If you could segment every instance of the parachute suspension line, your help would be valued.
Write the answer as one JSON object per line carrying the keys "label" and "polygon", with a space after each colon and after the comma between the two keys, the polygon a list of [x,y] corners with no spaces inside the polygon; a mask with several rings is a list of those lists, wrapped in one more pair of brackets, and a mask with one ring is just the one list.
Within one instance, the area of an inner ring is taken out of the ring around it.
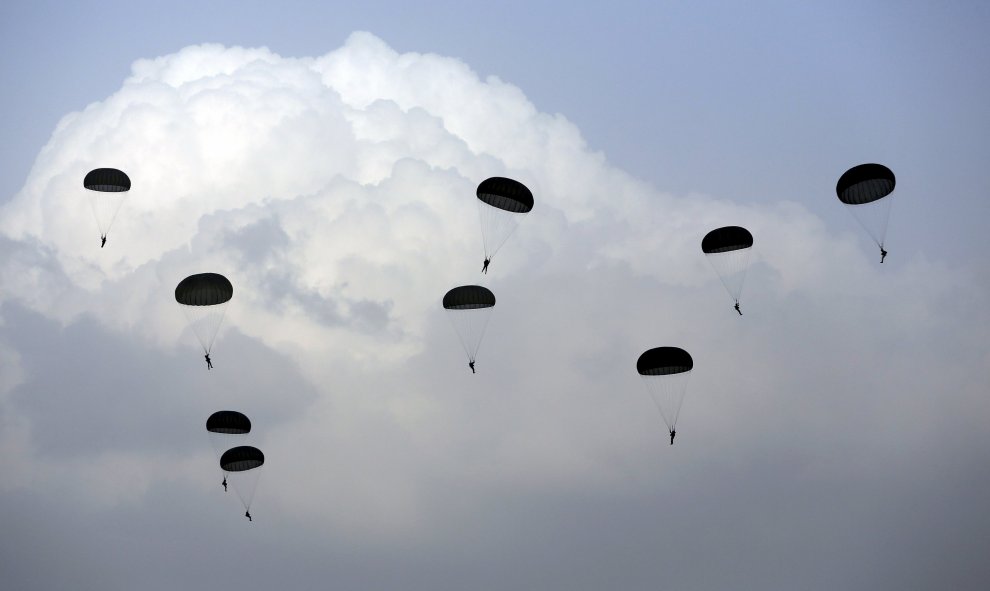
{"label": "parachute suspension line", "polygon": [[480,309],[454,310],[448,310],[449,315],[463,349],[471,362],[475,361],[490,318],[492,307]]}
{"label": "parachute suspension line", "polygon": [[479,200],[478,203],[485,257],[489,259],[495,255],[514,232],[525,214],[505,211],[491,206]]}

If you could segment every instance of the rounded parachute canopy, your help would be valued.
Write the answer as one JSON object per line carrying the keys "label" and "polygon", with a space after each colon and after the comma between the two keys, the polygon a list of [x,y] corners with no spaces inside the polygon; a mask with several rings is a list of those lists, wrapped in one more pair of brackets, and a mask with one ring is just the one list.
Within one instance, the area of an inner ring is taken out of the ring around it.
{"label": "rounded parachute canopy", "polygon": [[[125,173],[117,169],[111,168],[98,168],[87,173],[82,183],[87,192],[88,198],[102,238],[106,238],[110,228],[123,202],[125,196],[131,187],[131,181]],[[105,244],[105,240],[101,245]]]}
{"label": "rounded parachute canopy", "polygon": [[727,226],[710,231],[702,240],[702,250],[706,254],[724,253],[749,248],[753,246],[753,238],[751,233],[747,229],[737,226]]}
{"label": "rounded parachute canopy", "polygon": [[225,314],[226,306],[232,297],[233,287],[229,280],[222,275],[214,273],[202,273],[187,277],[180,282],[175,289],[175,299],[185,315],[193,331],[206,353],[210,353]]}
{"label": "rounded parachute canopy", "polygon": [[895,185],[895,177],[892,171],[884,165],[871,163],[856,166],[846,171],[840,178],[836,186],[837,197],[842,202],[880,248],[882,253],[881,262],[886,254],[884,247],[892,200],[889,196],[893,192]]}
{"label": "rounded parachute canopy", "polygon": [[129,191],[131,187],[131,182],[128,176],[123,172],[114,168],[99,168],[91,171],[84,178],[83,184],[86,189],[102,192],[108,192],[112,193]]}
{"label": "rounded parachute canopy", "polygon": [[514,213],[527,213],[532,210],[534,203],[532,192],[523,184],[512,179],[501,177],[491,177],[479,184],[476,193],[479,200],[495,208]]}
{"label": "rounded parachute canopy", "polygon": [[446,293],[443,299],[443,305],[460,340],[466,354],[470,362],[475,361],[482,340],[492,311],[496,301],[494,294],[485,287],[474,285],[454,287]]}
{"label": "rounded parachute canopy", "polygon": [[753,236],[746,228],[735,226],[726,226],[708,232],[702,240],[701,248],[722,282],[727,291],[737,305],[739,302],[753,244]]}
{"label": "rounded parachute canopy", "polygon": [[250,446],[239,446],[228,450],[220,457],[220,465],[223,470],[227,472],[241,472],[251,470],[259,467],[264,464],[265,459],[263,453],[257,448]]}
{"label": "rounded parachute canopy", "polygon": [[251,422],[246,415],[236,411],[222,410],[214,413],[209,417],[206,423],[206,430],[212,433],[229,434],[248,434],[251,430]]}
{"label": "rounded parachute canopy", "polygon": [[494,294],[485,287],[476,285],[467,285],[453,288],[446,293],[443,299],[443,307],[448,310],[470,310],[482,308],[489,308],[494,306],[496,302]]}
{"label": "rounded parachute canopy", "polygon": [[189,276],[181,281],[175,289],[175,299],[180,304],[188,306],[209,306],[222,304],[227,302],[232,298],[233,288],[229,280],[222,275],[214,273],[202,273]]}
{"label": "rounded parachute canopy", "polygon": [[683,402],[688,380],[693,368],[693,360],[685,350],[677,347],[659,347],[645,351],[637,360],[637,370],[643,380],[669,431],[674,432]]}
{"label": "rounded parachute canopy", "polygon": [[[478,203],[486,264],[491,259],[516,229],[522,218],[532,210],[534,203],[533,194],[525,185],[512,179],[501,177],[491,177],[480,183],[476,192]],[[487,264],[482,268],[487,272]]]}
{"label": "rounded parachute canopy", "polygon": [[654,376],[684,373],[691,371],[693,367],[693,358],[684,350],[677,347],[658,347],[646,351],[640,356],[637,362],[637,371],[644,376]]}
{"label": "rounded parachute canopy", "polygon": [[845,172],[840,178],[836,187],[836,192],[840,201],[847,205],[861,205],[873,202],[887,196],[895,189],[895,177],[892,171],[884,165],[870,163],[856,166]]}

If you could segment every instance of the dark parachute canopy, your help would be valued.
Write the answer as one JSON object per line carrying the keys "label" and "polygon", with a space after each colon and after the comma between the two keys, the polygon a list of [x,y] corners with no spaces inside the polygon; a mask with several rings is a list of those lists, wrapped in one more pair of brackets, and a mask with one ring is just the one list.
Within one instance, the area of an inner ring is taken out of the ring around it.
{"label": "dark parachute canopy", "polygon": [[495,208],[514,213],[527,213],[533,209],[534,199],[530,190],[523,184],[512,179],[501,177],[491,177],[479,184],[476,193],[479,200]]}
{"label": "dark parachute canopy", "polygon": [[467,285],[453,288],[447,292],[443,298],[443,306],[447,313],[458,336],[470,362],[474,362],[482,340],[492,311],[496,302],[494,294],[485,287],[474,285]]}
{"label": "dark parachute canopy", "polygon": [[869,163],[856,166],[845,172],[840,178],[837,184],[836,190],[839,200],[846,205],[861,205],[873,202],[889,195],[894,189],[896,181],[893,172],[885,165]]}
{"label": "dark parachute canopy", "polygon": [[869,163],[856,166],[846,171],[837,182],[836,191],[838,198],[863,227],[872,239],[880,248],[883,256],[885,255],[884,244],[892,202],[891,194],[896,184],[894,173],[887,167],[881,164]]}
{"label": "dark parachute canopy", "polygon": [[674,432],[686,391],[687,382],[693,368],[693,358],[684,350],[677,347],[658,347],[643,352],[637,362],[637,370],[643,380],[669,431]]}
{"label": "dark parachute canopy", "polygon": [[753,244],[753,236],[746,228],[735,226],[726,226],[711,231],[703,238],[701,248],[729,294],[738,306]]}
{"label": "dark parachute canopy", "polygon": [[90,204],[97,222],[101,237],[105,238],[123,202],[125,196],[131,187],[131,181],[125,173],[115,168],[97,168],[86,174],[83,181],[83,185],[87,192]]}
{"label": "dark parachute canopy", "polygon": [[648,376],[668,375],[691,371],[693,367],[693,358],[684,350],[677,347],[658,347],[643,352],[637,362],[637,370],[641,375]]}
{"label": "dark parachute canopy", "polygon": [[250,446],[239,446],[228,450],[220,457],[220,467],[226,472],[241,472],[251,470],[259,467],[264,464],[265,459],[263,453],[257,448]]}
{"label": "dark parachute canopy", "polygon": [[485,287],[476,285],[468,285],[453,288],[446,293],[443,299],[443,308],[450,310],[469,310],[493,307],[496,302],[494,294]]}
{"label": "dark parachute canopy", "polygon": [[525,185],[512,179],[501,177],[491,177],[480,183],[476,192],[478,200],[483,242],[486,261],[490,260],[514,231],[524,216],[532,210],[534,203],[533,194]]}
{"label": "dark parachute canopy", "polygon": [[122,192],[130,190],[131,186],[131,182],[128,176],[123,172],[114,168],[99,168],[93,170],[86,174],[83,183],[85,188],[93,191],[106,192]]}
{"label": "dark parachute canopy", "polygon": [[747,229],[737,226],[726,226],[711,231],[703,238],[702,245],[702,249],[705,254],[723,253],[752,247],[753,243],[753,238],[751,233]]}
{"label": "dark parachute canopy", "polygon": [[206,430],[212,433],[227,434],[248,434],[251,430],[251,422],[246,415],[236,411],[222,410],[213,413],[208,419],[206,423]]}
{"label": "dark parachute canopy", "polygon": [[185,315],[194,333],[201,344],[206,354],[210,353],[220,326],[223,320],[227,304],[232,299],[233,287],[229,280],[222,275],[215,273],[202,273],[188,276],[180,282],[175,289],[175,299]]}
{"label": "dark parachute canopy", "polygon": [[232,298],[233,288],[229,280],[222,275],[215,273],[202,273],[188,276],[180,282],[175,289],[175,299],[180,304],[188,306],[211,306],[226,303]]}

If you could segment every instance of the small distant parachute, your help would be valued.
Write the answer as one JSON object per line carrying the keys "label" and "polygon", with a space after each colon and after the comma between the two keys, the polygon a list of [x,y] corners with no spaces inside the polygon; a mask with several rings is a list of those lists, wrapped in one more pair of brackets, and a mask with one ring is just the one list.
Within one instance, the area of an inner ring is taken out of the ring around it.
{"label": "small distant parachute", "polygon": [[255,493],[260,472],[258,469],[264,464],[265,458],[261,450],[251,446],[239,446],[230,449],[223,453],[219,463],[222,470],[228,474],[228,480],[240,499],[246,510],[249,510]]}
{"label": "small distant parachute", "polygon": [[677,347],[658,347],[643,352],[637,362],[637,368],[669,431],[674,431],[682,405],[689,377],[693,368],[693,358],[684,350]]}
{"label": "small distant parachute", "polygon": [[474,363],[492,311],[496,301],[493,293],[485,287],[474,285],[467,285],[453,288],[446,293],[443,299],[443,305],[451,321],[471,364]]}
{"label": "small distant parachute", "polygon": [[884,165],[870,163],[856,166],[846,171],[839,179],[836,188],[837,197],[847,208],[863,227],[882,252],[881,263],[886,253],[884,245],[892,202],[891,196],[896,184],[894,173]]}
{"label": "small distant parachute", "polygon": [[83,185],[88,193],[90,204],[97,222],[101,237],[104,241],[124,199],[131,186],[131,181],[125,173],[115,168],[99,168],[91,171],[84,176]]}
{"label": "small distant parachute", "polygon": [[209,354],[224,316],[228,302],[232,299],[233,287],[229,280],[222,275],[214,273],[203,273],[188,276],[180,282],[175,289],[175,299],[185,314],[193,331],[202,345],[205,353]]}
{"label": "small distant parachute", "polygon": [[711,231],[703,238],[701,248],[722,282],[727,291],[738,306],[744,281],[748,267],[753,244],[752,234],[745,228],[737,226],[726,226]]}
{"label": "small distant parachute", "polygon": [[491,177],[480,183],[476,192],[478,200],[482,234],[486,261],[490,260],[514,231],[524,216],[533,209],[534,201],[533,194],[525,185],[512,179],[501,177]]}

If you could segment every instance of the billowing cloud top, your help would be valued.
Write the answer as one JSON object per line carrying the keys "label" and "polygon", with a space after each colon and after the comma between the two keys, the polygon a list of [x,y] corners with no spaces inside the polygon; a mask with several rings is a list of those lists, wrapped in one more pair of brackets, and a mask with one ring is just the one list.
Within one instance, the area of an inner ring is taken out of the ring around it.
{"label": "billowing cloud top", "polygon": [[[429,54],[397,53],[371,34],[357,32],[339,49],[317,58],[285,58],[263,49],[202,45],[134,64],[132,74],[112,96],[62,118],[18,195],[1,210],[0,313],[0,401],[3,405],[2,487],[33,489],[58,478],[76,481],[94,505],[142,500],[159,482],[178,479],[190,506],[199,502],[206,445],[176,444],[221,406],[247,407],[268,455],[267,502],[297,524],[333,522],[335,531],[458,539],[462,517],[479,527],[497,518],[481,511],[494,497],[550,490],[581,506],[568,492],[636,497],[661,491],[677,497],[738,483],[740,465],[770,466],[764,478],[849,479],[868,471],[860,461],[839,469],[835,462],[856,447],[858,458],[882,458],[891,441],[859,432],[895,406],[911,405],[897,420],[902,429],[923,429],[939,405],[930,393],[949,379],[968,409],[988,363],[978,344],[987,313],[963,319],[946,306],[964,292],[975,310],[987,309],[965,273],[919,258],[878,274],[876,256],[847,228],[831,230],[797,203],[751,206],[706,196],[670,196],[621,172],[585,145],[578,128],[561,116],[538,112],[519,89],[493,77],[484,80],[459,60]],[[670,344],[690,350],[696,365],[682,419],[683,449],[660,471],[654,461],[665,434],[634,369],[643,349]],[[183,276],[208,271],[227,275],[235,290],[209,376],[171,296]],[[484,277],[475,187],[491,175],[515,178],[531,188],[537,204]],[[450,286],[486,282],[499,297],[474,377],[469,373],[439,303]],[[756,245],[739,319],[699,248],[707,231],[725,225],[747,226]],[[133,181],[103,249],[81,180],[87,171],[100,166],[123,169]],[[157,418],[153,436],[133,421],[149,408]],[[66,377],[57,379],[43,360],[57,352]],[[76,418],[102,425],[104,436],[95,441]],[[847,425],[854,435],[825,443],[836,424]],[[148,457],[176,466],[174,472],[144,469]],[[795,473],[780,473],[765,457],[786,460]],[[912,370],[941,364],[937,375]]]}

